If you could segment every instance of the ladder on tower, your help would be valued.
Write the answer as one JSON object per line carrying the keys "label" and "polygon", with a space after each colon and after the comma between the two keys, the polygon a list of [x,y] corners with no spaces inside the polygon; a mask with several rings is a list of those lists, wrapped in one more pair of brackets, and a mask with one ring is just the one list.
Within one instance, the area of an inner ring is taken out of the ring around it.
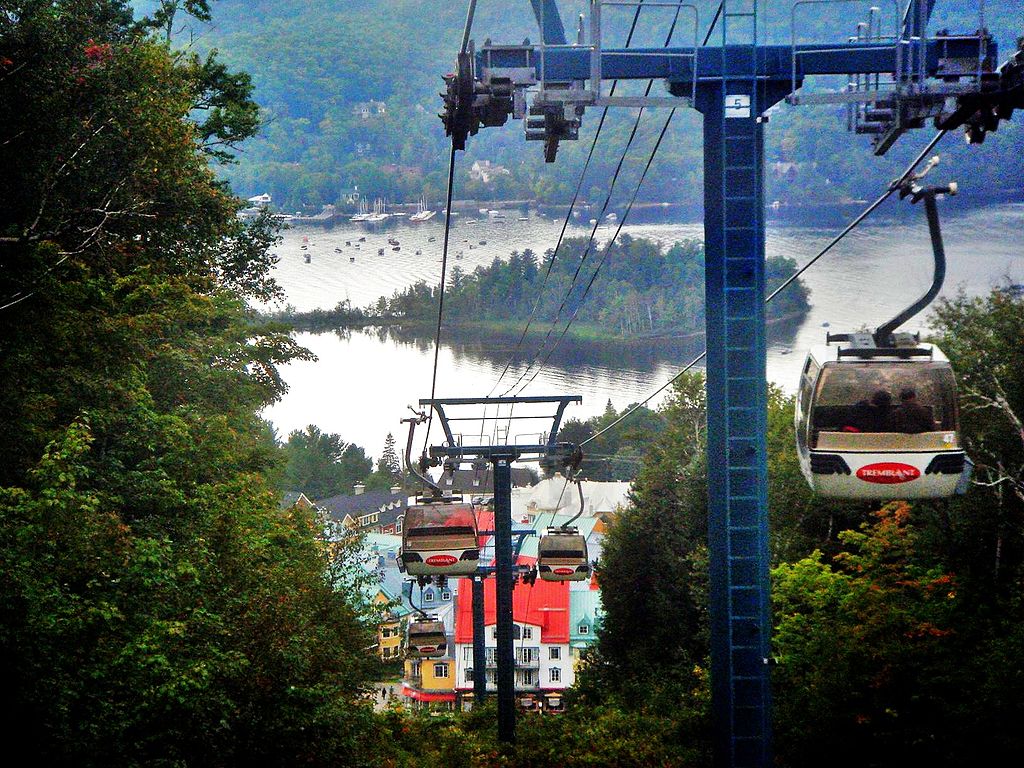
{"label": "ladder on tower", "polygon": [[730,701],[729,765],[763,768],[771,763],[770,696],[767,671],[769,614],[767,580],[767,543],[755,510],[766,510],[766,477],[759,477],[759,453],[763,452],[766,416],[758,403],[757,388],[764,387],[763,361],[765,354],[764,324],[756,319],[764,311],[763,174],[763,129],[760,114],[765,109],[758,64],[758,0],[723,0],[721,26],[724,117],[722,123],[722,241],[724,254],[722,331],[725,341],[725,381],[731,405],[725,417],[728,482],[724,527],[728,615],[726,663]]}

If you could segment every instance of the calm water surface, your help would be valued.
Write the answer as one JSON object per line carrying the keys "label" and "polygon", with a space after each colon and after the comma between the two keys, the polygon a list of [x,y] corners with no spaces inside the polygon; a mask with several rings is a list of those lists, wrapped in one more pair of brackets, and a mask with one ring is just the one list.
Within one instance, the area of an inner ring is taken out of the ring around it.
{"label": "calm water surface", "polygon": [[[406,406],[430,395],[434,352],[431,340],[410,339],[393,332],[372,330],[324,334],[298,334],[298,341],[318,355],[317,363],[295,362],[281,371],[290,388],[284,399],[264,412],[282,434],[313,423],[379,455],[388,431],[404,442]],[[911,211],[915,215],[863,224],[805,274],[812,306],[802,325],[771,331],[767,375],[788,390],[793,390],[805,347],[822,341],[826,328],[836,331],[878,325],[923,293],[931,282],[932,255],[923,211]],[[440,216],[420,225],[399,221],[382,228],[349,223],[331,228],[298,226],[288,230],[278,247],[277,277],[287,294],[287,302],[300,310],[333,306],[345,300],[362,307],[422,279],[435,284],[439,279],[443,221]],[[570,408],[569,415],[582,419],[600,413],[609,399],[617,410],[647,397],[704,348],[702,339],[637,344],[579,343],[566,340],[523,393],[535,395],[582,394],[584,404]],[[985,293],[1005,277],[1024,283],[1024,204],[1008,204],[965,210],[955,199],[941,202],[948,264],[944,295]],[[535,347],[528,341],[495,389],[519,337],[465,338],[447,334],[440,353],[437,386],[438,397],[477,397],[501,393],[523,373]],[[466,212],[454,219],[449,262],[467,271],[527,247],[541,254],[557,242],[561,219],[508,211],[503,222]],[[789,256],[802,264],[819,251],[842,227],[775,225],[768,223],[767,253]],[[625,225],[622,232],[664,243],[702,237],[702,224],[652,221]],[[579,237],[590,232],[585,212],[568,232]],[[926,318],[914,318],[907,329],[925,328]],[[601,224],[597,234],[607,239],[615,229]],[[401,251],[393,251],[387,238],[398,239]]]}

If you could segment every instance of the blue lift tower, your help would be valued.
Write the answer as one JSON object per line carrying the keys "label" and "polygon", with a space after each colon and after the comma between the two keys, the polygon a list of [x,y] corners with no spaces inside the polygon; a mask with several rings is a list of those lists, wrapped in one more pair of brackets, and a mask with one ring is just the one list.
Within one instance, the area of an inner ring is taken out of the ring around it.
{"label": "blue lift tower", "polygon": [[[967,34],[925,33],[935,0],[894,0],[869,9],[853,35],[838,43],[806,43],[799,33],[816,7],[849,8],[859,0],[801,0],[792,5],[790,44],[764,45],[764,0],[723,0],[710,23],[701,24],[697,5],[667,0],[589,0],[589,35],[581,15],[575,43],[569,44],[555,0],[530,0],[542,36],[539,44],[464,46],[454,73],[448,76],[443,119],[454,149],[464,149],[467,138],[484,126],[499,126],[512,118],[524,118],[526,139],[543,142],[546,161],[553,161],[560,141],[576,139],[587,107],[691,106],[703,114],[707,346],[708,462],[712,679],[716,766],[768,768],[771,764],[770,619],[766,444],[765,237],[763,188],[766,111],[784,98],[791,104],[837,102],[847,105],[850,130],[873,137],[876,154],[883,154],[904,131],[932,122],[940,129],[964,127],[969,140],[976,143],[1024,104],[1024,53],[997,67],[996,49],[980,12],[975,31]],[[693,45],[661,48],[606,48],[602,42],[602,15],[639,6],[680,9],[693,19]],[[663,80],[668,93],[658,96],[618,96],[604,87],[607,80]],[[842,75],[845,89],[803,94],[804,78],[813,75]],[[700,45],[703,27],[716,45]]]}

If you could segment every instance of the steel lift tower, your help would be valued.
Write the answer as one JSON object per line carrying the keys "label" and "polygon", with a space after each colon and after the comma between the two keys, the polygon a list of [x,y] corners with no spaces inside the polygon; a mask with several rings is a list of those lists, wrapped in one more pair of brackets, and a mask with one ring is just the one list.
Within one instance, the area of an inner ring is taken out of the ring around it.
{"label": "steel lift tower", "polygon": [[[583,401],[579,395],[473,398],[421,399],[418,404],[429,408],[436,415],[444,435],[443,443],[431,447],[420,461],[420,470],[439,465],[455,468],[462,462],[490,464],[493,469],[495,566],[480,566],[472,582],[473,614],[474,706],[486,697],[484,630],[484,591],[482,579],[493,572],[495,578],[496,648],[496,691],[499,740],[510,743],[515,741],[515,668],[513,594],[515,582],[522,573],[515,562],[525,533],[520,532],[514,547],[511,515],[512,463],[519,461],[535,460],[568,467],[578,462],[579,449],[577,445],[556,441],[565,410],[569,405]],[[543,424],[543,429],[518,436],[510,434],[492,442],[485,424],[501,422],[511,429],[513,423],[532,425]],[[480,436],[458,432],[457,422],[482,423]],[[485,416],[475,415],[482,406]],[[507,408],[507,415],[499,414],[502,407]],[[426,416],[421,414],[420,423],[426,421]],[[460,416],[456,412],[467,413],[474,415]],[[493,416],[486,417],[489,408]]]}
{"label": "steel lift tower", "polygon": [[[717,45],[699,45],[702,26],[696,5],[662,0],[642,3],[645,8],[682,9],[693,22],[693,45],[678,47],[613,49],[602,44],[602,15],[642,4],[632,0],[589,0],[589,37],[581,15],[575,43],[568,44],[555,0],[530,0],[541,34],[541,44],[485,45],[459,55],[455,72],[447,76],[443,119],[454,149],[464,149],[466,140],[483,126],[499,126],[511,117],[525,119],[526,140],[543,141],[546,161],[553,162],[560,141],[576,139],[586,107],[692,106],[704,116],[705,285],[707,346],[709,535],[712,678],[716,765],[766,768],[772,764],[770,688],[769,683],[770,627],[766,436],[767,403],[765,321],[763,142],[767,110],[784,98],[793,104],[836,102],[847,104],[850,130],[874,136],[876,154],[883,154],[903,132],[932,120],[938,128],[965,127],[969,139],[976,143],[1024,104],[1024,53],[997,68],[996,49],[981,17],[974,33],[925,35],[934,0],[893,0],[882,9],[872,7],[854,35],[838,43],[801,43],[797,28],[814,8],[830,3],[834,12],[858,0],[803,0],[792,5],[790,45],[763,45],[763,0],[723,0],[711,23]],[[605,80],[663,80],[668,90],[664,96],[616,96],[604,91]],[[838,92],[802,94],[804,78],[813,75],[842,75],[846,87]]]}

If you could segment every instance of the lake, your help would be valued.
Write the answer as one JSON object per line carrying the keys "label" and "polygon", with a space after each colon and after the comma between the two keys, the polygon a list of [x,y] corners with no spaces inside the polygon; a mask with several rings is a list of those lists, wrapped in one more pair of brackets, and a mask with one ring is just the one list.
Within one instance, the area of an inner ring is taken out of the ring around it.
{"label": "lake", "polygon": [[[405,427],[398,422],[419,399],[430,396],[434,352],[432,339],[415,339],[391,330],[370,329],[317,335],[300,332],[296,339],[319,357],[316,362],[295,362],[281,370],[290,392],[264,413],[282,435],[311,423],[361,446],[376,458],[389,431],[404,445]],[[925,292],[931,281],[932,253],[923,209],[890,200],[881,210],[899,215],[867,220],[805,274],[812,307],[802,323],[772,329],[769,335],[768,376],[788,391],[794,390],[805,347],[823,342],[825,330],[842,331],[877,326]],[[440,275],[443,218],[439,216],[418,225],[400,219],[378,227],[348,223],[332,227],[296,226],[286,231],[278,250],[277,278],[296,309],[329,308],[344,300],[361,307],[421,279],[436,284]],[[703,349],[703,339],[622,343],[573,342],[568,337],[523,393],[529,395],[581,394],[584,404],[571,407],[566,416],[584,419],[602,412],[609,400],[617,410],[647,397]],[[1024,283],[1024,203],[971,207],[954,198],[939,202],[948,263],[943,295],[984,293],[1007,277]],[[528,340],[498,386],[494,387],[516,346],[518,334],[474,338],[443,331],[437,379],[437,397],[478,397],[502,393],[523,372],[541,339]],[[539,254],[555,246],[562,219],[509,209],[502,220],[465,212],[453,219],[448,265],[468,270],[527,247]],[[769,222],[766,250],[805,263],[842,229],[842,221],[815,226]],[[703,237],[703,224],[665,222],[671,211],[648,210],[623,228],[623,233],[664,243]],[[585,211],[574,221],[567,235],[585,236],[590,230]],[[904,328],[927,330],[926,317],[917,317]],[[601,224],[597,236],[609,238],[615,228]],[[400,251],[394,251],[387,238],[398,240]]]}

